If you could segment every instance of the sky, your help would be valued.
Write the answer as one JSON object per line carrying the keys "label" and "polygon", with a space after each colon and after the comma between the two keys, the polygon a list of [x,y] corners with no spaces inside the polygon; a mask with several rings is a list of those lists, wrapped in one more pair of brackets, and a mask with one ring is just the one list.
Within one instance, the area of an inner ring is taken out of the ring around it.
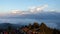
{"label": "sky", "polygon": [[[34,9],[37,8],[37,10],[41,10],[44,9],[45,11],[60,11],[60,0],[0,0],[0,14],[2,13],[3,15],[4,13],[10,13],[11,12],[16,13],[12,11],[29,11],[29,10],[32,11],[32,9]],[[31,10],[30,9],[31,9]],[[33,10],[34,11],[34,10]]]}

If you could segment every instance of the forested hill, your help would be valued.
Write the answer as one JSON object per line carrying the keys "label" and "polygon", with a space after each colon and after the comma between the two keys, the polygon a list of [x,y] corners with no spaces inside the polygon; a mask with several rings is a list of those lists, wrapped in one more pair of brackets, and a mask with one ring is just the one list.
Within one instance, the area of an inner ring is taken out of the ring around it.
{"label": "forested hill", "polygon": [[51,28],[50,28],[45,24],[43,23],[39,24],[35,22],[33,25],[29,24],[29,25],[22,28],[22,30],[28,33],[29,34],[29,31],[31,34],[31,32],[35,34],[60,34],[60,30],[55,29]]}
{"label": "forested hill", "polygon": [[4,33],[7,34],[5,33],[10,34],[14,34],[12,33],[17,34],[60,34],[60,30],[51,28],[49,27],[44,23],[38,24],[40,23],[34,22],[33,24],[25,25],[20,25],[22,26],[18,25],[14,24],[15,25],[8,23],[0,24],[1,25],[0,30],[0,34],[2,33],[2,34]]}

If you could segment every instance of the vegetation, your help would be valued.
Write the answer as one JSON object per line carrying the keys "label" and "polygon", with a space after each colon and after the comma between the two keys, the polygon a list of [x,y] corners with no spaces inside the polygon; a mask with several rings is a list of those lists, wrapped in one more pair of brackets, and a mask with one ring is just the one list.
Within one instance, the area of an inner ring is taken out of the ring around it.
{"label": "vegetation", "polygon": [[39,24],[36,22],[33,23],[35,24],[31,24],[20,27],[16,28],[11,27],[13,26],[8,26],[8,28],[4,29],[0,29],[0,34],[60,34],[60,30],[54,29],[47,27],[47,25],[43,23]]}

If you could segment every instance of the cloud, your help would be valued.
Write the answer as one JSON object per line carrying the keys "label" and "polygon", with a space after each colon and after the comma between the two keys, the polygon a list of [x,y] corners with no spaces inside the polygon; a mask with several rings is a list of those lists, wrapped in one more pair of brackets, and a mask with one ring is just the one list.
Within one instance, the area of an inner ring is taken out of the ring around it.
{"label": "cloud", "polygon": [[11,10],[11,14],[20,14],[18,15],[30,14],[30,12],[28,11],[16,10]]}
{"label": "cloud", "polygon": [[15,13],[21,13],[23,11],[19,10],[11,10],[11,13],[17,14]]}
{"label": "cloud", "polygon": [[36,8],[37,11],[39,11],[43,10],[48,7],[47,3],[46,5],[39,7]]}
{"label": "cloud", "polygon": [[46,4],[42,6],[36,6],[28,7],[30,8],[26,11],[20,10],[11,10],[11,13],[16,14],[21,14],[19,15],[25,14],[29,14],[33,13],[33,14],[44,11],[44,9],[48,7],[48,4]]}
{"label": "cloud", "polygon": [[41,6],[34,7],[36,6],[32,7],[30,7],[29,11],[33,13],[42,11],[43,10],[48,7],[48,4]]}

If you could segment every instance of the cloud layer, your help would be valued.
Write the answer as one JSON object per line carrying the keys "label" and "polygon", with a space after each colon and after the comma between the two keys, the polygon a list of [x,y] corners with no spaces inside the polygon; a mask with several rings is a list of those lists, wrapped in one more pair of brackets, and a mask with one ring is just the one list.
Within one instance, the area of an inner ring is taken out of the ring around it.
{"label": "cloud layer", "polygon": [[46,5],[35,7],[31,7],[29,11],[34,12],[42,11],[43,10],[48,7],[47,3]]}
{"label": "cloud layer", "polygon": [[44,9],[48,7],[47,3],[46,5],[40,6],[34,7],[36,6],[30,7],[27,11],[19,10],[11,10],[11,13],[16,14],[27,14],[36,13],[44,11]]}

